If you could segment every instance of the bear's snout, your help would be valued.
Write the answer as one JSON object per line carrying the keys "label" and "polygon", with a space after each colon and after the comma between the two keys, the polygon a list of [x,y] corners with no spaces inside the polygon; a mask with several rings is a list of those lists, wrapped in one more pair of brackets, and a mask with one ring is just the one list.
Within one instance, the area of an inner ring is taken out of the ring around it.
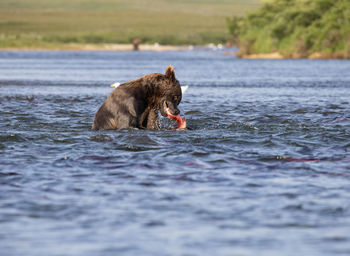
{"label": "bear's snout", "polygon": [[178,109],[176,104],[172,102],[168,101],[165,100],[163,103],[163,108],[161,108],[161,114],[166,117],[167,116],[167,112],[168,112],[172,115],[178,115],[180,114],[180,110]]}
{"label": "bear's snout", "polygon": [[166,106],[169,110],[172,115],[178,115],[180,112],[180,110],[178,109],[176,104],[172,102],[168,101],[164,102],[166,103]]}

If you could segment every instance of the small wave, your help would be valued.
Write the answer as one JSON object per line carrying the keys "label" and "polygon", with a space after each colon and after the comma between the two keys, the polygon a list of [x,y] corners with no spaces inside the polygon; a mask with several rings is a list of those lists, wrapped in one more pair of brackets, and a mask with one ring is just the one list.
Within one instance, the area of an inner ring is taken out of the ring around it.
{"label": "small wave", "polygon": [[111,136],[109,135],[98,134],[98,135],[92,136],[88,139],[91,141],[100,142],[110,142],[114,140],[115,139]]}
{"label": "small wave", "polygon": [[0,142],[8,143],[13,142],[23,142],[28,140],[25,137],[25,136],[19,134],[13,133],[10,134],[0,135]]}

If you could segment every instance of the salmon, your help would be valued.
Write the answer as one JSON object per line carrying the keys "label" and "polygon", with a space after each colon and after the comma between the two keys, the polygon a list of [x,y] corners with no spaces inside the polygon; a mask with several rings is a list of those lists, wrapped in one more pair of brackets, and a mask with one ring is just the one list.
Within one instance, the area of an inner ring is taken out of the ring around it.
{"label": "salmon", "polygon": [[165,107],[166,111],[168,117],[175,120],[177,122],[177,126],[176,129],[183,130],[181,129],[186,129],[186,121],[185,117],[183,118],[182,119],[179,115],[175,115],[171,114],[169,109],[166,105]]}

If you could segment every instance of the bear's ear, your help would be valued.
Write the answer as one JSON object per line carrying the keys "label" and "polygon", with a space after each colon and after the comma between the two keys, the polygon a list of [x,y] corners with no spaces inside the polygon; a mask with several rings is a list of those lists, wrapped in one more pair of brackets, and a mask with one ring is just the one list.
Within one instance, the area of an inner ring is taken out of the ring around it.
{"label": "bear's ear", "polygon": [[174,69],[172,65],[170,65],[166,68],[165,75],[168,79],[169,79],[174,82],[176,81]]}

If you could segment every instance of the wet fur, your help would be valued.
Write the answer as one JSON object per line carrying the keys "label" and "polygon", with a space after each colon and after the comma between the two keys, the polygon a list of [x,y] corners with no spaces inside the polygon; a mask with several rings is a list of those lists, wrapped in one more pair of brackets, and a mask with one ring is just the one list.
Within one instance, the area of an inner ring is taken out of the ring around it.
{"label": "wet fur", "polygon": [[177,115],[179,114],[178,106],[181,100],[182,96],[181,88],[179,83],[175,76],[174,68],[170,66],[166,70],[165,75],[157,73],[146,75],[136,80],[130,81],[120,85],[109,95],[97,112],[93,122],[92,129],[97,130],[106,130],[128,128],[151,129],[160,129],[157,115],[155,111],[158,109],[163,116],[167,116],[164,107],[164,102],[172,114]]}

